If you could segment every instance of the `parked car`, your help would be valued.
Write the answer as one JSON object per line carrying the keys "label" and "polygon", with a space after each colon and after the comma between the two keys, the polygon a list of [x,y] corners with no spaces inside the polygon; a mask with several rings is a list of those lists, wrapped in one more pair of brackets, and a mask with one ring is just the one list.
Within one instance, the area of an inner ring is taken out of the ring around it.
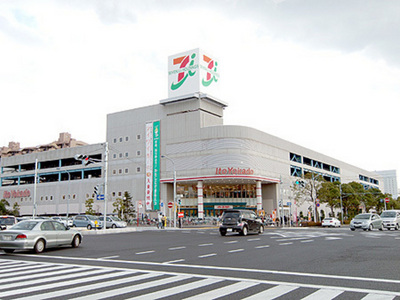
{"label": "parked car", "polygon": [[16,217],[14,216],[0,216],[0,230],[5,230],[16,224],[18,221]]}
{"label": "parked car", "polygon": [[364,230],[364,231],[369,230],[375,229],[376,228],[380,230],[383,230],[383,222],[379,215],[378,215],[374,213],[363,213],[358,215],[357,215],[351,220],[350,225],[350,229],[353,231],[358,228],[360,228]]}
{"label": "parked car", "polygon": [[387,211],[383,211],[380,216],[382,218],[383,222],[383,227],[388,229],[389,230],[392,228],[396,230],[399,230],[400,218],[400,211],[398,210],[385,210]]}
{"label": "parked car", "polygon": [[55,217],[51,217],[51,219],[58,221],[62,223],[66,226],[71,227],[73,226],[73,220],[69,218],[68,219],[65,217],[53,216]]}
{"label": "parked car", "polygon": [[45,249],[69,245],[75,248],[79,246],[82,241],[82,236],[78,231],[70,229],[60,222],[52,220],[45,220],[33,219],[19,222],[7,230],[0,232],[0,249],[10,254],[16,250],[33,250],[37,253],[42,253]]}
{"label": "parked car", "polygon": [[106,228],[123,228],[127,227],[127,223],[119,218],[120,217],[112,216],[107,216],[106,219]]}
{"label": "parked car", "polygon": [[103,224],[103,222],[99,217],[91,215],[78,215],[74,217],[72,227],[85,227],[89,230],[91,230],[93,228],[98,229],[102,228]]}
{"label": "parked car", "polygon": [[332,217],[328,217],[324,219],[322,223],[322,227],[339,227],[341,226],[341,222],[336,218]]}
{"label": "parked car", "polygon": [[260,218],[256,216],[254,212],[250,210],[225,210],[221,218],[221,224],[219,228],[220,233],[223,237],[228,233],[233,232],[237,232],[242,235],[246,236],[250,232],[257,233],[263,233],[264,227],[262,223]]}

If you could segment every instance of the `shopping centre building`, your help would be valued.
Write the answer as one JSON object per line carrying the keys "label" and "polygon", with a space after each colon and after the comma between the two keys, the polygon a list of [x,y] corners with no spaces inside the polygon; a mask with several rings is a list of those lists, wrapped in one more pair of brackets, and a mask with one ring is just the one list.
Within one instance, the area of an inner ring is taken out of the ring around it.
{"label": "shopping centre building", "polygon": [[[1,156],[1,180],[0,195],[12,205],[18,202],[22,216],[31,214],[35,205],[37,214],[76,214],[85,212],[85,200],[95,198],[94,187],[106,185],[106,200],[95,200],[94,209],[100,213],[104,212],[104,203],[107,202],[107,212],[112,212],[115,200],[123,197],[126,190],[131,196],[138,209],[143,213],[154,211],[170,212],[167,204],[173,201],[175,194],[181,210],[187,216],[203,217],[219,215],[226,208],[245,208],[259,211],[264,210],[268,215],[283,206],[285,213],[298,215],[301,210],[305,215],[310,204],[299,207],[294,204],[291,186],[300,177],[308,173],[321,175],[326,181],[359,182],[366,187],[382,188],[382,183],[379,175],[271,135],[253,128],[223,124],[223,118],[229,104],[218,99],[219,67],[217,60],[198,49],[168,57],[168,97],[157,104],[109,114],[107,118],[107,137],[105,143],[36,151],[25,153],[20,150]],[[73,158],[79,154],[88,155],[91,163],[85,164]],[[328,215],[330,208],[322,207]],[[106,165],[107,177],[103,170]]]}

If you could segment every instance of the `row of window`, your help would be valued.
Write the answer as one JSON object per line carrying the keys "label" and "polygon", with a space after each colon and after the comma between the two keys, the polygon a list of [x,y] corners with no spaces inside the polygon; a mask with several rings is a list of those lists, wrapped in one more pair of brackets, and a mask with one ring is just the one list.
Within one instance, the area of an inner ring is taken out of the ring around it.
{"label": "row of window", "polygon": [[[112,159],[118,159],[127,158],[129,157],[129,153],[127,152],[123,153],[114,153],[112,157],[114,158]],[[141,151],[139,150],[137,151],[136,152],[136,156],[139,157],[141,156]]]}
{"label": "row of window", "polygon": [[[94,178],[101,178],[101,168],[99,167],[97,168],[85,169],[70,171],[62,171],[46,173],[42,173],[38,174],[37,179],[38,184],[42,183],[57,182],[73,180],[89,179]],[[0,186],[16,186],[30,184],[34,184],[35,180],[35,176],[33,175],[22,175],[5,177],[1,178],[0,182]]]}
{"label": "row of window", "polygon": [[[113,138],[113,143],[115,144],[119,142],[120,143],[125,142],[123,141],[128,142],[129,140],[129,136],[127,136],[125,137]],[[141,135],[139,134],[137,135],[136,136],[136,140],[141,140]]]}
{"label": "row of window", "polygon": [[[68,197],[69,198],[68,201],[76,202],[78,199],[76,194],[72,194],[74,195],[63,195],[62,198],[62,202],[66,202]],[[50,195],[46,195],[44,196],[40,196],[40,198],[38,200],[42,202],[50,201],[54,201],[54,196]],[[20,200],[21,204],[23,204],[23,202],[33,202],[33,197],[23,197],[21,198],[16,198],[16,200]],[[118,197],[122,197],[123,193],[123,192],[119,191],[121,192],[112,192],[111,195],[113,198]],[[91,199],[96,199],[96,195],[94,194],[86,194],[86,199],[93,198]]]}
{"label": "row of window", "polygon": [[330,165],[307,157],[303,157],[300,155],[294,153],[290,153],[290,161],[291,161],[304,164],[312,167],[321,169],[338,174],[340,174],[340,168],[335,166]]}
{"label": "row of window", "polygon": [[290,175],[296,177],[303,177],[303,175],[306,176],[309,174],[313,174],[319,176],[320,176],[325,179],[324,180],[328,182],[332,182],[341,181],[340,177],[335,176],[318,172],[313,171],[308,169],[304,169],[300,167],[291,165],[290,168]]}
{"label": "row of window", "polygon": [[359,180],[362,181],[370,183],[377,185],[379,185],[379,181],[373,178],[372,178],[359,174]]}

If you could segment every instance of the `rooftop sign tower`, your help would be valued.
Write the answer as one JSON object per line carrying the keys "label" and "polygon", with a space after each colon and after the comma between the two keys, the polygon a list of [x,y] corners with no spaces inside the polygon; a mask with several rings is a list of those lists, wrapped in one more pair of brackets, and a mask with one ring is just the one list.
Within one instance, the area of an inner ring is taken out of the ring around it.
{"label": "rooftop sign tower", "polygon": [[205,53],[200,48],[173,55],[168,57],[168,98],[177,98],[191,94],[198,93],[202,93],[218,97],[219,93],[219,65],[214,56]]}

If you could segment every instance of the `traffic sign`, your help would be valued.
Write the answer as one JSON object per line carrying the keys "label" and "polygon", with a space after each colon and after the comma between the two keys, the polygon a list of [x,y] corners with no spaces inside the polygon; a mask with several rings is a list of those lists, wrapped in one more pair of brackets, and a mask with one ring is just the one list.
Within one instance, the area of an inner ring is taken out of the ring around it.
{"label": "traffic sign", "polygon": [[96,200],[105,200],[104,194],[99,194],[101,195],[96,195]]}
{"label": "traffic sign", "polygon": [[385,202],[387,203],[391,200],[389,198],[385,198]]}
{"label": "traffic sign", "polygon": [[184,212],[179,212],[178,214],[178,218],[183,218],[184,216]]}
{"label": "traffic sign", "polygon": [[168,202],[168,208],[172,208],[173,206],[173,202]]}

